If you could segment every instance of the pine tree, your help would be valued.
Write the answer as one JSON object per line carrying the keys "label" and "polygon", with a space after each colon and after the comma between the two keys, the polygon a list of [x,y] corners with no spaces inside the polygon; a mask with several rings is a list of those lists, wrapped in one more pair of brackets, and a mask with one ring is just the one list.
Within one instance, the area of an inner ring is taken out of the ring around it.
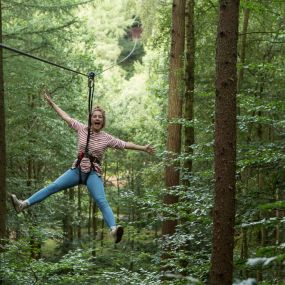
{"label": "pine tree", "polygon": [[[185,35],[185,0],[181,1],[175,0],[173,1],[172,20],[172,27],[171,44],[170,59],[169,82],[168,111],[168,119],[169,121],[167,133],[167,151],[171,154],[170,160],[176,159],[181,150],[181,124],[173,121],[182,117],[182,96],[183,86],[182,82],[183,68],[183,59]],[[169,189],[179,185],[180,179],[180,174],[178,169],[179,163],[171,161],[169,165],[166,167],[165,178],[165,186]],[[168,218],[163,222],[162,229],[162,235],[173,235],[178,221],[174,218]],[[164,197],[164,203],[167,205],[171,205],[178,202],[178,195],[166,194]],[[167,258],[167,254],[163,256]]]}
{"label": "pine tree", "polygon": [[214,153],[215,181],[215,192],[213,217],[214,221],[213,230],[213,245],[211,262],[210,285],[232,285],[233,265],[234,233],[235,219],[235,202],[236,148],[236,101],[237,79],[237,72],[236,68],[239,13],[239,0],[220,0],[220,6],[219,23],[217,32],[216,67],[216,85],[215,120],[215,149]]}
{"label": "pine tree", "polygon": [[[0,168],[0,240],[6,236],[6,159],[5,138],[5,119],[4,96],[4,90],[3,67],[3,55],[2,48],[0,48],[0,161],[1,159]],[[2,11],[1,0],[0,3],[0,41],[2,44]]]}

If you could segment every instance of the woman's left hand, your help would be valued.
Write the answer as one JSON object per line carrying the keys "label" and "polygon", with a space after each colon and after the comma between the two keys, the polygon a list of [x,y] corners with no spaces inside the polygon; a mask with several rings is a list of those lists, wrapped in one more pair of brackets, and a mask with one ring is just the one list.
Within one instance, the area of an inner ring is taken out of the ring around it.
{"label": "woman's left hand", "polygon": [[150,154],[154,154],[155,152],[155,148],[149,144],[145,146],[145,151]]}

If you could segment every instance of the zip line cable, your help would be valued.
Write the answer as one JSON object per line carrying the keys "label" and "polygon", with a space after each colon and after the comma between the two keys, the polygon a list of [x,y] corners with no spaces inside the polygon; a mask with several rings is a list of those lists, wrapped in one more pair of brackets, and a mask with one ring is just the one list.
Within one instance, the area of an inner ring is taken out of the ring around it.
{"label": "zip line cable", "polygon": [[41,61],[60,68],[65,70],[73,72],[80,75],[87,76],[89,75],[87,74],[85,74],[81,72],[65,67],[55,63],[49,61],[45,59],[41,58],[35,56],[22,51],[16,49],[11,47],[9,47],[1,43],[0,42],[0,47],[11,51],[28,57]]}
{"label": "zip line cable", "polygon": [[95,75],[97,75],[101,74],[117,65],[121,64],[123,62],[130,57],[133,53],[136,47],[138,40],[139,39],[135,39],[134,45],[133,48],[129,54],[124,58],[117,63],[116,63],[112,65],[100,72]]}
{"label": "zip line cable", "polygon": [[[71,72],[88,77],[89,77],[89,74],[84,73],[77,70],[76,70],[60,65],[47,60],[30,54],[11,47],[9,47],[1,43],[0,42],[0,47],[19,54],[25,56],[32,58],[37,60],[54,66]],[[138,40],[136,39],[134,43],[134,45],[130,53],[124,58],[117,63],[114,64],[108,67],[102,71],[98,73],[94,74],[96,76],[103,73],[108,70],[120,64],[129,58],[133,53],[136,47],[137,43]]]}

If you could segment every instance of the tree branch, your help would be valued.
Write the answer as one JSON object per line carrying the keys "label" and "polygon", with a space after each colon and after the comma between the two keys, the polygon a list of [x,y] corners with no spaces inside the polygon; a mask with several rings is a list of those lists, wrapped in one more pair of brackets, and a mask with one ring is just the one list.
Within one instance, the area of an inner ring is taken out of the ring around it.
{"label": "tree branch", "polygon": [[94,0],[89,0],[72,4],[60,5],[44,6],[46,5],[36,5],[20,3],[16,1],[13,1],[9,0],[10,4],[12,4],[27,7],[31,8],[46,9],[52,9],[69,8],[75,7],[89,3],[94,2]]}
{"label": "tree branch", "polygon": [[69,22],[68,22],[61,26],[49,28],[45,30],[43,30],[33,31],[25,32],[23,31],[29,27],[26,27],[16,33],[8,34],[4,34],[3,36],[7,38],[12,38],[17,35],[21,34],[22,35],[39,34],[54,32],[55,31],[60,30],[69,26],[73,24],[78,22],[77,20],[73,20]]}

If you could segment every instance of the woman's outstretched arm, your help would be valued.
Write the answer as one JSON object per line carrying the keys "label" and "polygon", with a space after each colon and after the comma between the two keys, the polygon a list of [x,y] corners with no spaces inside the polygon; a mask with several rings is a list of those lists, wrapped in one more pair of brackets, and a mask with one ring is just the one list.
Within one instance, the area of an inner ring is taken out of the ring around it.
{"label": "woman's outstretched arm", "polygon": [[68,114],[64,111],[53,101],[48,93],[45,93],[44,96],[45,100],[49,103],[49,105],[53,107],[53,108],[60,117],[69,124],[72,119]]}
{"label": "woman's outstretched arm", "polygon": [[144,146],[133,144],[135,143],[127,142],[125,148],[126,149],[136,150],[140,151],[144,151],[150,154],[154,154],[155,150],[155,148],[149,144]]}

